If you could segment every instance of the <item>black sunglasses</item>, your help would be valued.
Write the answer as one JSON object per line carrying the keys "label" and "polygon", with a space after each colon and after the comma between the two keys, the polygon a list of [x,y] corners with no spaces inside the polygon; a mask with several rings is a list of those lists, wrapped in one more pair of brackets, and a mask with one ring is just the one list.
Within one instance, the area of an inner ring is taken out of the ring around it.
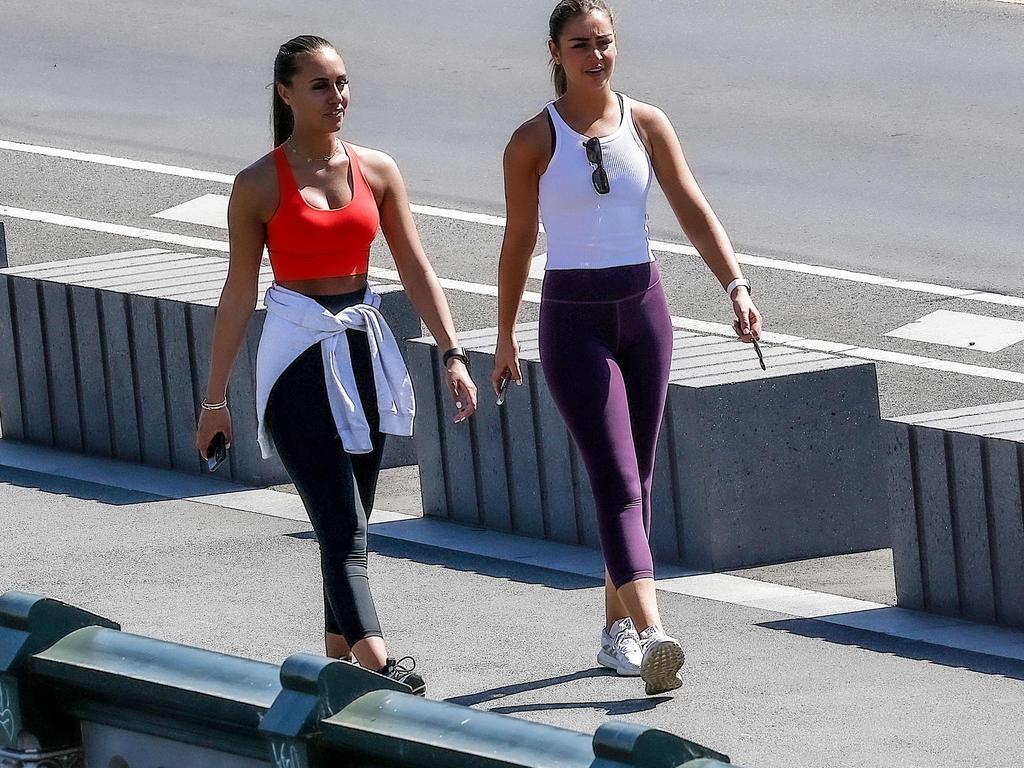
{"label": "black sunglasses", "polygon": [[599,137],[592,137],[585,144],[586,153],[588,162],[597,166],[592,175],[592,182],[595,189],[599,194],[608,194],[610,191],[610,185],[608,177],[603,165],[603,158],[601,145]]}

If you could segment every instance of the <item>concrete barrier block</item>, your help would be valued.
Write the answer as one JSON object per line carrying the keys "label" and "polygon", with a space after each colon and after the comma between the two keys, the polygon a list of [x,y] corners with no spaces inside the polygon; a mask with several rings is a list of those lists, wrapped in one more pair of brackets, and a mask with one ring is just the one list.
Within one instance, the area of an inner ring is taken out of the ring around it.
{"label": "concrete barrier block", "polygon": [[[214,307],[194,304],[187,304],[188,329],[191,346],[190,350],[192,381],[196,413],[205,395],[207,374],[210,366],[214,316]],[[233,461],[229,458],[217,472],[223,479],[241,481],[234,473]],[[207,472],[205,462],[200,461],[201,471]]]}
{"label": "concrete barrier block", "polygon": [[[492,356],[469,350],[468,354],[479,388],[478,409],[469,422],[477,450],[479,501],[482,524],[489,529],[508,531],[513,529],[506,452],[506,440],[509,434],[505,424],[506,416],[504,409],[496,405],[494,394],[486,377],[493,364]],[[513,441],[509,447],[516,448]]]}
{"label": "concrete barrier block", "polygon": [[228,400],[232,405],[232,426],[233,434],[232,449],[228,452],[232,470],[232,476],[236,481],[262,485],[264,464],[257,446],[257,432],[255,408],[255,374],[247,343],[243,343],[235,362],[228,384]]}
{"label": "concrete barrier block", "polygon": [[18,332],[16,344],[21,380],[22,408],[26,440],[49,445],[53,445],[53,430],[48,391],[48,372],[42,314],[37,285],[35,281],[13,278],[13,304]]}
{"label": "concrete barrier block", "polygon": [[404,348],[404,341],[422,336],[421,320],[419,316],[401,285],[392,284],[374,286],[374,290],[381,296],[381,312],[399,343],[399,346]]}
{"label": "concrete barrier block", "polygon": [[171,462],[174,468],[194,473],[201,471],[200,458],[195,447],[195,428],[198,417],[195,400],[189,348],[186,305],[171,301],[159,301],[157,305],[161,335],[160,351],[162,368],[165,374],[167,424]]}
{"label": "concrete barrier block", "polygon": [[[534,375],[533,380],[536,401],[535,407],[539,416],[535,424],[542,499],[545,516],[545,529],[549,538],[563,543],[576,544],[580,541],[576,517],[575,484],[571,481],[574,472],[573,461],[574,446],[567,430],[559,414],[543,375]],[[515,396],[517,392],[512,390],[509,396]]]}
{"label": "concrete barrier block", "polygon": [[444,416],[439,399],[444,390],[436,378],[439,374],[434,365],[433,345],[423,341],[411,341],[406,346],[406,361],[416,391],[417,405],[413,437],[419,464],[420,486],[424,515],[432,517],[449,518],[444,454],[441,438],[440,419]]}
{"label": "concrete barrier block", "polygon": [[1022,509],[1024,482],[1024,454],[1019,443],[998,439],[986,439],[983,444],[986,492],[989,506],[991,566],[997,621],[1024,628],[1024,515]]}
{"label": "concrete barrier block", "polygon": [[957,565],[948,480],[948,469],[944,433],[940,430],[916,427],[912,432],[912,452],[918,501],[919,526],[927,610],[953,615],[960,611]]}
{"label": "concrete barrier block", "polygon": [[702,465],[705,460],[700,449],[706,429],[704,422],[706,416],[697,405],[698,391],[691,388],[670,386],[665,415],[672,420],[670,429],[673,481],[676,497],[675,524],[682,561],[693,568],[713,569],[713,523],[710,507],[712,502],[702,486],[701,479]]}
{"label": "concrete barrier block", "polygon": [[0,434],[7,439],[19,440],[24,439],[24,431],[20,382],[21,376],[17,358],[16,339],[16,320],[12,298],[14,280],[0,272]]}
{"label": "concrete barrier block", "polygon": [[914,475],[911,457],[909,427],[905,424],[886,420],[882,425],[883,444],[886,452],[891,537],[898,605],[909,609],[924,610],[926,606],[918,532],[917,512],[915,498]]}
{"label": "concrete barrier block", "polygon": [[542,375],[538,365],[526,362],[520,366],[523,379],[522,386],[516,386],[504,405],[507,431],[506,442],[508,446],[509,486],[511,495],[513,526],[516,532],[527,536],[541,537],[545,535],[544,518],[535,426],[535,378]]}
{"label": "concrete barrier block", "polygon": [[114,455],[110,409],[106,372],[103,327],[101,321],[98,292],[72,285],[68,289],[70,319],[74,326],[75,368],[81,420],[83,450],[91,454],[110,457]]}
{"label": "concrete barrier block", "polygon": [[54,442],[54,446],[79,452],[83,446],[80,413],[80,401],[76,379],[75,354],[73,342],[75,330],[70,322],[67,286],[58,283],[40,282],[38,286],[41,301],[46,352],[47,374]]}
{"label": "concrete barrier block", "polygon": [[673,485],[672,458],[670,433],[671,429],[671,417],[663,419],[657,445],[657,449],[651,493],[651,525],[650,538],[651,550],[655,560],[670,563],[677,563],[680,557],[675,516],[675,495]]}
{"label": "concrete barrier block", "polygon": [[168,408],[164,390],[169,372],[164,371],[162,364],[161,342],[156,299],[137,295],[128,295],[128,314],[131,332],[131,340],[140,432],[140,448],[143,462],[150,465],[171,467],[171,456],[167,417]]}
{"label": "concrete barrier block", "polygon": [[[685,457],[678,479],[686,487],[680,496],[687,538],[694,534],[712,548],[696,566],[725,569],[884,547],[889,543],[886,497],[881,457],[876,450],[866,451],[862,447],[879,445],[878,399],[873,365],[867,363],[837,371],[820,360],[820,369],[796,377],[776,376],[695,387],[695,398],[684,411],[685,398],[673,400],[677,458]],[[694,520],[688,510],[702,495],[713,505],[703,521]]]}
{"label": "concrete barrier block", "polygon": [[597,524],[597,516],[596,505],[590,480],[585,462],[573,442],[571,457],[572,475],[572,487],[575,500],[576,524],[580,543],[593,548],[600,548],[600,542]]}
{"label": "concrete barrier block", "polygon": [[111,419],[113,426],[112,440],[116,457],[130,461],[138,461],[142,458],[136,396],[127,308],[127,297],[123,294],[108,292],[99,292],[99,302],[103,332],[105,356],[104,361],[109,397]]}
{"label": "concrete barrier block", "polygon": [[444,474],[449,492],[447,496],[450,518],[457,522],[473,525],[481,524],[480,505],[476,480],[477,470],[477,449],[469,422],[454,423],[455,410],[454,401],[449,391],[439,352],[432,346],[432,373],[437,383],[437,411],[441,444],[444,461]]}
{"label": "concrete barrier block", "polygon": [[996,617],[994,598],[984,472],[982,458],[981,437],[949,431],[947,438],[951,498],[952,504],[960,606],[960,614],[977,621],[993,622]]}

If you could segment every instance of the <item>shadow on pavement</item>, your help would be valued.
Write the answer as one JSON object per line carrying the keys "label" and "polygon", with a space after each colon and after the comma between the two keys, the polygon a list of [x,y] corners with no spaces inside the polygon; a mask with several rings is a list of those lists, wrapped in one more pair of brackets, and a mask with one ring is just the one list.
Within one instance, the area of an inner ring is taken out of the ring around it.
{"label": "shadow on pavement", "polygon": [[996,656],[931,644],[924,641],[896,637],[810,619],[796,618],[757,624],[757,626],[784,631],[804,637],[821,639],[828,642],[857,647],[870,651],[962,669],[966,669],[983,674],[998,675],[1011,679],[1024,680],[1024,662]]}
{"label": "shadow on pavement", "polygon": [[93,501],[113,505],[129,505],[157,501],[164,501],[163,497],[132,490],[119,488],[75,479],[67,478],[4,466],[0,466],[0,483],[85,500]]}
{"label": "shadow on pavement", "polygon": [[[531,711],[546,711],[572,709],[592,709],[603,710],[608,716],[618,716],[653,710],[660,704],[672,700],[671,696],[660,696],[607,701],[559,702],[548,702],[492,707],[491,711],[503,714],[513,714]],[[472,694],[448,698],[447,702],[471,707],[492,702],[498,699],[586,679],[598,677],[618,677],[611,671],[600,667],[568,674],[534,681],[512,684]]]}
{"label": "shadow on pavement", "polygon": [[[490,558],[485,556],[460,552],[415,542],[408,542],[374,534],[371,527],[368,539],[368,551],[387,557],[406,559],[421,564],[442,566],[448,569],[510,580],[521,583],[538,585],[563,590],[588,589],[602,586],[603,582],[595,578]],[[316,539],[314,531],[285,534],[300,539]]]}

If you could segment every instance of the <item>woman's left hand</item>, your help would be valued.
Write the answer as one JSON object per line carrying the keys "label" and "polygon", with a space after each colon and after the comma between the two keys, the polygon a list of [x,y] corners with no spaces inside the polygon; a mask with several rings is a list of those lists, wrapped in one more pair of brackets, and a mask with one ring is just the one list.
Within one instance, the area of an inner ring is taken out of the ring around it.
{"label": "woman's left hand", "polygon": [[744,287],[739,287],[734,290],[732,302],[734,311],[737,319],[733,322],[733,326],[740,340],[748,343],[761,337],[762,318],[760,313],[752,302],[748,290]]}
{"label": "woman's left hand", "polygon": [[467,368],[461,360],[453,359],[447,365],[446,378],[449,390],[452,395],[457,411],[453,422],[459,423],[469,418],[475,411],[477,407],[477,388],[473,381]]}

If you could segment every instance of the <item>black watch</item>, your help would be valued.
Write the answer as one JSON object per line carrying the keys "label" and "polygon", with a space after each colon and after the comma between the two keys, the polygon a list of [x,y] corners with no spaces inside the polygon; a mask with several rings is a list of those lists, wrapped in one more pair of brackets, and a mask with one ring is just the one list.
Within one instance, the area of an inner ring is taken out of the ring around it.
{"label": "black watch", "polygon": [[470,367],[470,362],[468,357],[462,347],[454,347],[444,352],[442,359],[443,364],[447,369],[448,362],[452,359],[460,360],[465,365],[467,369]]}

